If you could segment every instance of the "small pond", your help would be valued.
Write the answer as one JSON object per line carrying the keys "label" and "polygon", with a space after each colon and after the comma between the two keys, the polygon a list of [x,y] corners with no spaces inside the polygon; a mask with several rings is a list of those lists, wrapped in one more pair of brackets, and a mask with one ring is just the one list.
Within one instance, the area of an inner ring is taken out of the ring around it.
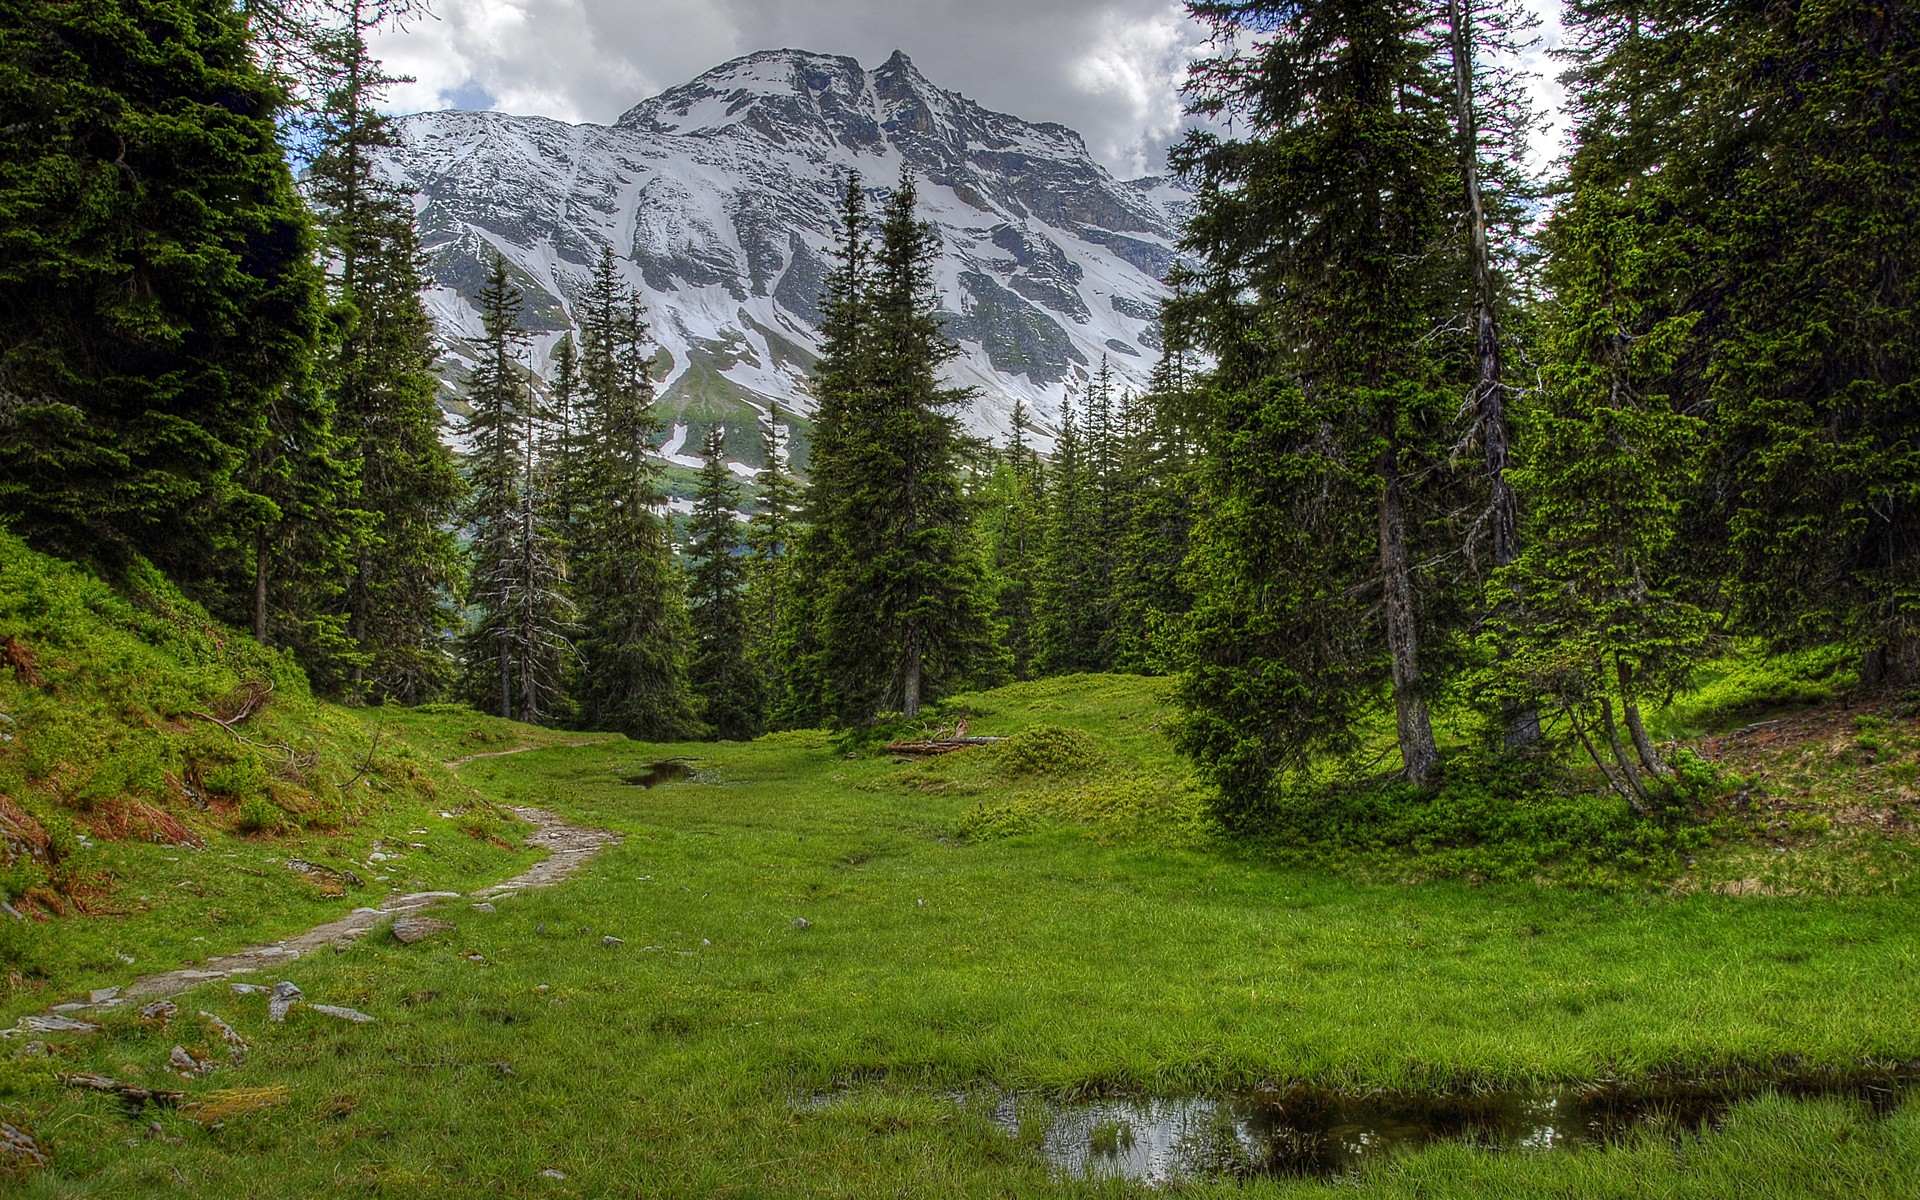
{"label": "small pond", "polygon": [[685,760],[672,759],[657,761],[636,769],[631,769],[621,774],[620,778],[624,783],[645,788],[651,788],[666,783],[683,781],[692,777],[694,773],[691,764]]}
{"label": "small pond", "polygon": [[1905,1071],[1841,1080],[1735,1084],[1677,1085],[1654,1089],[1592,1088],[1562,1091],[1522,1091],[1446,1094],[1394,1093],[1349,1094],[1313,1089],[1264,1089],[1216,1096],[1100,1098],[1067,1103],[1007,1095],[998,1102],[992,1118],[1013,1137],[1038,1138],[1042,1153],[1066,1175],[1123,1178],[1158,1185],[1192,1177],[1343,1176],[1397,1150],[1454,1140],[1494,1151],[1549,1152],[1615,1143],[1636,1132],[1697,1133],[1713,1129],[1735,1103],[1771,1091],[1799,1097],[1844,1096],[1865,1101],[1882,1113],[1896,1105],[1920,1073]]}

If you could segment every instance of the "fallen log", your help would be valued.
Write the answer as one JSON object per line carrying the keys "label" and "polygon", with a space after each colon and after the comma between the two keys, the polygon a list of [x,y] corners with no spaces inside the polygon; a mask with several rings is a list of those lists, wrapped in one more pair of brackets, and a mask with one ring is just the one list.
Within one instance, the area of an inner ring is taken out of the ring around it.
{"label": "fallen log", "polygon": [[936,755],[949,753],[975,746],[998,743],[1007,739],[997,736],[972,736],[966,737],[916,740],[889,743],[885,748],[889,753],[911,755]]}

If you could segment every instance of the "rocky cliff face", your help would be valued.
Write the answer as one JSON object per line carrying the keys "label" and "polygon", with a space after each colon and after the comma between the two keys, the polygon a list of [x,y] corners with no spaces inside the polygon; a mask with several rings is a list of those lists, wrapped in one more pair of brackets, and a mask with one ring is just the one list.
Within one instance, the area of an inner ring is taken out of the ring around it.
{"label": "rocky cliff face", "polygon": [[1048,426],[1105,354],[1122,380],[1143,381],[1158,346],[1153,321],[1187,195],[1164,180],[1117,181],[1092,159],[1073,130],[996,113],[928,82],[901,53],[870,72],[849,58],[784,50],[749,54],[639,104],[609,127],[482,112],[435,112],[401,120],[402,143],[385,161],[390,176],[414,189],[434,284],[428,297],[455,371],[479,325],[473,302],[492,252],[503,254],[528,298],[527,323],[543,356],[564,329],[603,246],[611,246],[630,282],[644,295],[666,363],[661,408],[678,427],[669,455],[713,422],[729,426],[729,454],[753,463],[752,418],[775,402],[802,415],[812,410],[805,379],[818,344],[819,290],[830,260],[838,186],[852,168],[880,195],[906,167],[919,179],[922,216],[937,225],[944,252],[936,274],[942,303],[963,353],[948,369],[950,381],[979,391],[970,423],[977,432],[1002,435],[1017,396]]}

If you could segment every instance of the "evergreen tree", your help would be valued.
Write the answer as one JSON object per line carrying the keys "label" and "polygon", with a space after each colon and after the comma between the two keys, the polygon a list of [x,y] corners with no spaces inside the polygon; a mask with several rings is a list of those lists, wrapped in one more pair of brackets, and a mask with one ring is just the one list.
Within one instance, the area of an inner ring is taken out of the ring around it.
{"label": "evergreen tree", "polygon": [[1016,398],[1008,445],[993,467],[983,512],[986,541],[992,552],[992,570],[996,588],[995,611],[1015,679],[1033,678],[1037,649],[1035,587],[1044,545],[1046,502],[1044,467],[1027,437],[1032,426],[1023,399]]}
{"label": "evergreen tree", "polygon": [[376,153],[398,144],[389,119],[374,107],[395,78],[384,73],[368,51],[367,35],[406,9],[409,0],[338,0],[338,25],[314,40],[312,67],[324,82],[313,127],[317,152],[306,176],[327,263],[332,306],[326,379],[333,397],[336,423],[359,474],[358,506],[370,516],[365,536],[356,539],[345,584],[346,630],[356,650],[355,693],[418,704],[438,691],[450,674],[445,638],[458,621],[449,601],[458,582],[458,551],[448,523],[460,496],[460,479],[441,436],[431,323],[418,297],[423,284],[411,197],[376,173]]}
{"label": "evergreen tree", "polygon": [[279,549],[300,540],[279,522],[318,516],[338,502],[304,465],[330,455],[325,402],[307,383],[318,332],[320,281],[307,224],[277,137],[284,96],[252,60],[245,20],[232,6],[195,0],[105,0],[85,5],[17,0],[0,30],[0,249],[0,516],[42,549],[113,566],[143,554],[217,611],[245,622],[265,563],[271,587]]}
{"label": "evergreen tree", "polygon": [[715,737],[742,741],[757,736],[765,724],[766,680],[754,661],[744,593],[745,567],[738,516],[739,491],[725,457],[724,427],[716,425],[706,434],[703,461],[689,533],[689,606],[694,645],[691,676],[700,716]]}
{"label": "evergreen tree", "polygon": [[789,435],[783,428],[779,406],[775,404],[759,423],[765,466],[756,477],[754,511],[747,525],[746,544],[748,552],[746,600],[748,619],[748,642],[756,660],[763,664],[763,675],[769,689],[778,689],[781,676],[779,668],[794,607],[792,569],[796,533],[795,516],[798,506],[798,486],[790,470]]}
{"label": "evergreen tree", "polygon": [[1121,472],[1128,481],[1125,523],[1111,533],[1115,546],[1111,585],[1115,669],[1149,674],[1178,670],[1176,624],[1192,604],[1182,570],[1191,539],[1196,485],[1192,436],[1186,422],[1192,393],[1190,351],[1171,341],[1155,369],[1149,392],[1128,406],[1131,420]]}
{"label": "evergreen tree", "polygon": [[939,386],[938,368],[957,352],[943,333],[932,286],[932,264],[937,250],[931,226],[915,218],[916,193],[911,177],[904,174],[882,217],[869,287],[846,295],[867,316],[856,319],[855,362],[824,361],[815,390],[836,398],[832,432],[817,434],[812,459],[815,484],[828,483],[815,519],[832,548],[818,603],[824,695],[833,720],[853,725],[890,709],[915,717],[925,700],[958,683],[993,679],[1003,666],[993,636],[989,590],[960,476],[961,436],[952,411],[969,393]]}
{"label": "evergreen tree", "polygon": [[481,357],[469,388],[470,495],[465,514],[472,536],[471,600],[478,617],[464,638],[462,658],[469,696],[486,712],[537,723],[551,722],[562,706],[571,612],[556,547],[543,521],[532,469],[530,432],[537,418],[529,371],[522,366],[521,295],[508,281],[504,262],[496,257],[479,298],[484,334]]}
{"label": "evergreen tree", "polygon": [[1451,421],[1459,396],[1430,338],[1445,325],[1461,253],[1447,235],[1456,204],[1453,131],[1425,8],[1402,0],[1221,0],[1192,6],[1234,52],[1195,64],[1192,87],[1199,112],[1246,121],[1246,141],[1195,133],[1178,149],[1177,162],[1201,187],[1186,245],[1201,259],[1194,327],[1218,363],[1206,469],[1207,513],[1196,529],[1182,744],[1221,789],[1228,821],[1250,821],[1320,756],[1348,751],[1365,707],[1382,689],[1392,694],[1404,776],[1417,785],[1433,781],[1439,761],[1428,712],[1452,607],[1448,582],[1422,566],[1446,556]]}
{"label": "evergreen tree", "polygon": [[1034,582],[1035,670],[1042,675],[1104,670],[1108,665],[1104,657],[1104,559],[1097,490],[1089,450],[1077,425],[1070,400],[1063,403],[1060,434],[1057,439],[1046,492],[1044,542]]}
{"label": "evergreen tree", "polygon": [[552,422],[542,459],[557,529],[570,541],[574,531],[574,501],[578,490],[577,469],[578,449],[583,435],[578,417],[583,404],[583,388],[579,357],[572,335],[564,334],[554,350],[550,380]]}
{"label": "evergreen tree", "polygon": [[1920,15],[1913,6],[1711,5],[1697,0],[1651,9],[1617,0],[1582,0],[1570,10],[1577,133],[1570,168],[1576,190],[1620,213],[1661,271],[1623,274],[1641,289],[1622,303],[1649,330],[1684,318],[1688,337],[1667,353],[1672,369],[1638,389],[1707,422],[1706,471],[1682,518],[1690,576],[1724,574],[1736,628],[1764,634],[1779,647],[1844,640],[1862,652],[1864,679],[1892,683],[1920,678],[1920,460],[1911,450],[1920,436],[1915,367],[1920,324],[1920,180],[1911,145],[1919,105]]}
{"label": "evergreen tree", "polygon": [[632,292],[619,280],[610,250],[603,252],[583,306],[585,319],[581,352],[582,399],[573,538],[575,595],[580,611],[580,718],[587,727],[617,731],[641,740],[670,740],[700,732],[688,681],[688,649],[691,639],[682,582],[674,560],[660,483],[661,464],[654,452],[660,426],[653,410],[652,355],[646,344],[646,327]]}
{"label": "evergreen tree", "polygon": [[837,535],[852,501],[854,457],[848,439],[854,411],[867,390],[870,359],[872,259],[868,213],[859,173],[850,172],[842,193],[836,266],[825,282],[822,295],[821,353],[810,378],[815,399],[811,462],[790,578],[793,620],[782,631],[779,681],[775,688],[773,723],[784,728],[822,725],[833,719],[829,697],[829,670],[822,621],[832,580],[844,574],[844,547]]}

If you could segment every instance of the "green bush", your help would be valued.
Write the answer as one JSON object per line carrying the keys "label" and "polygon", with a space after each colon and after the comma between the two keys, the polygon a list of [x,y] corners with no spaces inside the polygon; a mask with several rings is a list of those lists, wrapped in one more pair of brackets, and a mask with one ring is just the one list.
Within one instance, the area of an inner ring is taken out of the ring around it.
{"label": "green bush", "polygon": [[995,747],[996,757],[1005,775],[1015,778],[1037,776],[1064,776],[1081,774],[1101,764],[1105,757],[1093,737],[1084,732],[1055,725],[1038,725],[1016,733]]}
{"label": "green bush", "polygon": [[248,798],[241,803],[237,816],[236,827],[239,832],[246,834],[264,833],[271,834],[283,831],[290,823],[286,813],[263,796],[256,795]]}

